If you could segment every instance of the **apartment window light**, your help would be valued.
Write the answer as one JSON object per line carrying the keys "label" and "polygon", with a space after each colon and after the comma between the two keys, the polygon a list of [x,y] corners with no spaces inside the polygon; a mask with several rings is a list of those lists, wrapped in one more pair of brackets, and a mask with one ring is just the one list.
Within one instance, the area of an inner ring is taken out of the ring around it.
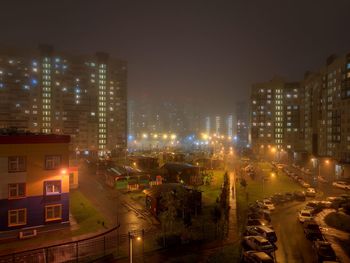
{"label": "apartment window light", "polygon": [[52,205],[49,205],[45,206],[45,220],[46,222],[60,220],[62,219],[62,204],[56,204]]}
{"label": "apartment window light", "polygon": [[18,209],[10,210],[8,212],[8,226],[11,227],[17,226],[26,225],[27,217],[27,213],[26,208],[20,208],[22,209]]}
{"label": "apartment window light", "polygon": [[45,181],[44,184],[44,189],[45,195],[54,195],[61,194],[61,181],[57,180],[55,181]]}

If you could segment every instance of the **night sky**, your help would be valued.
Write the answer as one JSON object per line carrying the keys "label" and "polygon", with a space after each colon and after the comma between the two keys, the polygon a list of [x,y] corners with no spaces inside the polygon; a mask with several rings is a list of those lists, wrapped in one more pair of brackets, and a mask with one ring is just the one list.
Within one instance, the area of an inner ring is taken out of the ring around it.
{"label": "night sky", "polygon": [[0,5],[0,43],[10,45],[29,47],[35,47],[40,43],[52,44],[58,49],[82,53],[100,51],[105,51],[128,61],[128,75],[129,97],[133,99],[147,98],[190,102],[200,106],[206,112],[220,112],[231,111],[235,101],[248,100],[251,83],[268,80],[274,75],[282,75],[291,80],[301,79],[305,70],[318,68],[324,65],[326,57],[333,53],[343,54],[350,51],[350,0],[280,0],[232,1],[209,0],[194,1],[188,0],[134,1],[130,0],[118,1],[80,1],[76,0],[62,1],[3,1]]}

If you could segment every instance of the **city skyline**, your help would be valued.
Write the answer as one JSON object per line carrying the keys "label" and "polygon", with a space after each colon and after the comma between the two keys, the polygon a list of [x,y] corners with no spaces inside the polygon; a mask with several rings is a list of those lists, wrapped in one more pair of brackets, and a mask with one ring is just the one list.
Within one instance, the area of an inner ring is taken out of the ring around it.
{"label": "city skyline", "polygon": [[[291,81],[299,79],[303,76],[305,70],[316,68],[329,55],[333,53],[343,54],[347,49],[350,38],[347,33],[347,11],[350,7],[349,1],[318,1],[317,6],[311,2],[295,1],[291,4],[278,1],[260,2],[205,1],[173,2],[154,1],[134,4],[130,1],[110,1],[103,4],[92,2],[88,4],[81,1],[46,2],[41,1],[22,3],[15,1],[4,1],[0,19],[0,26],[2,33],[2,44],[19,46],[24,44],[33,49],[40,43],[54,44],[60,50],[82,53],[104,51],[129,62],[129,97],[136,100],[145,97],[155,101],[159,100],[190,101],[213,114],[228,112],[232,104],[242,99],[248,101],[250,85],[275,74],[283,76]],[[23,34],[17,34],[20,29],[25,29]]]}

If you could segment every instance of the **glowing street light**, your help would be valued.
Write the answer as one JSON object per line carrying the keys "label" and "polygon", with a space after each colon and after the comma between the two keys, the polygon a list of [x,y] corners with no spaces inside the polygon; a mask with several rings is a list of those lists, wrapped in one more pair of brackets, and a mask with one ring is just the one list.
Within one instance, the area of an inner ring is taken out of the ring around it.
{"label": "glowing street light", "polygon": [[[140,236],[135,236],[135,235],[130,233],[130,232],[128,233],[129,239],[129,257],[130,261],[128,262],[132,263],[133,261],[133,240],[136,239],[138,241],[143,241],[144,243],[144,230],[142,230],[142,237]],[[142,252],[144,252],[143,249],[144,251],[143,245],[145,244],[142,244]]]}
{"label": "glowing street light", "polygon": [[175,140],[177,136],[175,135],[177,134],[171,134],[170,138],[173,140]]}

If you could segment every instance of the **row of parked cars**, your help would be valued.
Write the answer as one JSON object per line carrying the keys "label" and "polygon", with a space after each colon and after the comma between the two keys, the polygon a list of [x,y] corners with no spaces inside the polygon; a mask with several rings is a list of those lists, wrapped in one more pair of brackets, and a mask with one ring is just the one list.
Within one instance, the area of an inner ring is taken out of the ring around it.
{"label": "row of parked cars", "polygon": [[271,224],[271,220],[270,213],[275,210],[275,205],[270,198],[265,199],[260,201],[257,201],[249,206],[246,226],[245,230],[243,234],[242,243],[243,250],[242,257],[242,262],[257,263],[270,263],[274,262],[274,253],[277,248],[275,244],[277,241],[277,236]]}
{"label": "row of parked cars", "polygon": [[312,242],[312,246],[315,253],[315,257],[318,263],[325,262],[338,262],[338,260],[330,242],[327,241],[322,232],[320,227],[314,219],[314,215],[321,211],[325,208],[328,208],[332,206],[332,202],[328,200],[323,201],[314,201],[308,202],[302,210],[298,212],[298,221],[302,224],[304,233],[306,238]]}
{"label": "row of parked cars", "polygon": [[[345,190],[350,190],[350,183],[345,181],[335,181],[332,183],[333,187],[339,188]],[[296,169],[298,169],[303,173],[307,175],[311,175],[311,174],[310,170],[296,165],[294,165],[292,166]],[[323,176],[319,175],[317,178],[320,183],[329,183],[329,181]]]}

